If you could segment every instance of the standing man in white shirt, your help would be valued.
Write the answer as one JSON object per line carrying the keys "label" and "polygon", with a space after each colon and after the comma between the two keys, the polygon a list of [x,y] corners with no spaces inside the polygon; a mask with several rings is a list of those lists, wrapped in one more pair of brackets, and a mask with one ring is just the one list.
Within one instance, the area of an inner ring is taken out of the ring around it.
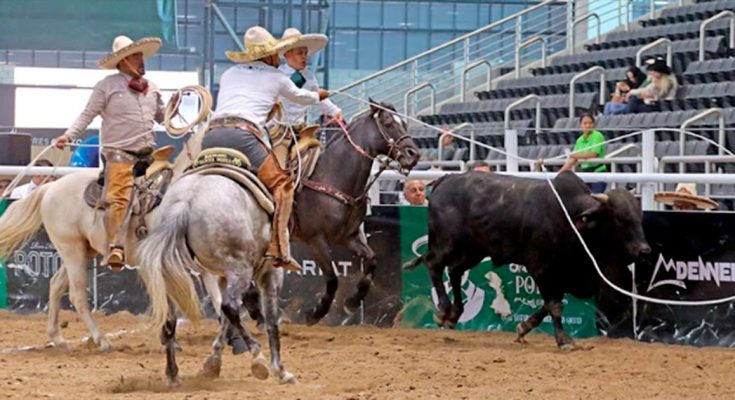
{"label": "standing man in white shirt", "polygon": [[[26,197],[30,195],[35,189],[43,184],[54,180],[53,176],[36,175],[32,177],[30,182],[26,184],[17,187],[10,193],[9,198],[12,199],[21,199]],[[49,160],[45,159],[38,159],[34,164],[34,166],[49,167],[53,167],[53,164]],[[5,188],[0,189],[0,198],[3,192]]]}
{"label": "standing man in white shirt", "polygon": [[66,132],[54,141],[59,149],[79,137],[96,116],[102,116],[101,135],[101,151],[105,161],[105,181],[104,198],[107,205],[104,220],[109,248],[108,254],[103,258],[102,265],[108,265],[118,272],[125,265],[125,256],[124,247],[125,233],[119,231],[128,208],[132,194],[134,179],[134,167],[140,162],[148,164],[155,145],[154,123],[163,121],[164,108],[160,93],[156,85],[144,78],[145,70],[144,60],[158,52],[162,44],[159,38],[152,37],[144,38],[134,42],[126,36],[118,36],[113,41],[112,52],[97,63],[101,69],[118,69],[117,73],[109,75],[96,84],[84,110]]}
{"label": "standing man in white shirt", "polygon": [[278,70],[280,62],[279,53],[290,49],[297,42],[298,36],[288,40],[277,40],[264,28],[256,26],[248,29],[244,37],[245,52],[226,51],[227,58],[238,64],[225,71],[221,77],[216,109],[202,143],[202,148],[223,147],[238,150],[249,158],[259,178],[272,193],[275,203],[275,212],[271,237],[265,257],[273,258],[273,266],[296,270],[300,269],[299,264],[291,258],[288,231],[288,224],[291,213],[294,193],[294,181],[292,175],[281,167],[270,149],[268,135],[264,128],[270,113],[279,98],[283,98],[295,103],[305,105],[316,104],[329,96],[326,90],[311,91],[298,88],[288,77]]}

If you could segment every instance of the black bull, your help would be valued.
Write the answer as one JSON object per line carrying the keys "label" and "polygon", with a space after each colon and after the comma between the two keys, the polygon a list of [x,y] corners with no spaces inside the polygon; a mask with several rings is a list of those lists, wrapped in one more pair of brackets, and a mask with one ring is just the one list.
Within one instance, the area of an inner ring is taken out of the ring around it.
{"label": "black bull", "polygon": [[[429,236],[427,253],[408,263],[405,268],[414,268],[423,262],[427,265],[438,297],[437,323],[441,326],[454,328],[463,311],[461,280],[463,273],[476,265],[486,256],[490,256],[496,266],[512,262],[525,266],[536,283],[545,305],[517,327],[518,342],[550,313],[558,346],[566,350],[574,348],[574,342],[562,327],[563,296],[568,293],[580,298],[589,298],[599,293],[602,282],[565,216],[548,182],[480,172],[471,172],[443,177],[434,184],[429,207]],[[552,181],[571,217],[603,271],[627,271],[626,267],[641,255],[650,253],[641,224],[642,213],[638,201],[626,190],[611,190],[602,195],[591,195],[584,183],[571,172],[563,172]],[[443,284],[443,271],[447,267],[454,298],[451,304]]]}

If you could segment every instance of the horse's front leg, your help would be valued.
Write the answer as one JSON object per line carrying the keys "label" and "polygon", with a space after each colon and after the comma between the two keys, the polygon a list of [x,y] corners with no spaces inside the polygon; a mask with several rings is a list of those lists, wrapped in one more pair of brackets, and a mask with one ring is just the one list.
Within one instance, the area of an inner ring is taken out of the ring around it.
{"label": "horse's front leg", "polygon": [[325,277],[326,283],[326,290],[316,305],[311,310],[306,312],[306,324],[313,325],[320,321],[329,311],[334,300],[336,292],[338,288],[338,280],[329,255],[329,247],[324,236],[317,236],[311,242],[307,243],[311,253]]}
{"label": "horse's front leg", "polygon": [[361,228],[357,234],[350,238],[347,244],[348,248],[358,257],[364,261],[364,266],[363,275],[357,286],[357,290],[354,295],[348,298],[345,302],[345,311],[351,314],[359,308],[368,293],[373,281],[375,271],[377,264],[374,251],[369,247],[365,234]]}

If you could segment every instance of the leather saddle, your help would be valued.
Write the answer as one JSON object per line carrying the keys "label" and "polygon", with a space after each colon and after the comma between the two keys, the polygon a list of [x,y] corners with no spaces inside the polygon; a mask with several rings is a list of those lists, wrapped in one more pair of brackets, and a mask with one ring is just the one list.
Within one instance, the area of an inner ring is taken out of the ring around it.
{"label": "leather saddle", "polygon": [[[152,162],[144,169],[137,165],[134,168],[135,180],[134,191],[135,189],[134,202],[132,205],[134,215],[146,215],[160,204],[161,200],[171,181],[173,173],[171,165],[167,160],[174,150],[173,146],[166,146],[156,150],[151,154]],[[89,183],[84,192],[84,200],[91,207],[100,210],[106,209],[107,205],[104,199],[104,174],[103,171],[98,179]]]}
{"label": "leather saddle", "polygon": [[186,172],[184,176],[196,174],[203,175],[218,175],[223,176],[232,180],[245,189],[252,193],[257,202],[269,215],[273,215],[275,208],[273,199],[269,191],[257,177],[247,156],[236,150],[228,148],[215,148],[204,149],[197,157],[193,163],[191,169]]}
{"label": "leather saddle", "polygon": [[319,140],[314,137],[316,133],[321,127],[314,125],[306,127],[299,132],[299,140],[291,149],[289,160],[290,167],[296,170],[299,166],[299,156],[301,161],[301,180],[308,178],[312,175],[314,171],[321,152],[321,144]]}

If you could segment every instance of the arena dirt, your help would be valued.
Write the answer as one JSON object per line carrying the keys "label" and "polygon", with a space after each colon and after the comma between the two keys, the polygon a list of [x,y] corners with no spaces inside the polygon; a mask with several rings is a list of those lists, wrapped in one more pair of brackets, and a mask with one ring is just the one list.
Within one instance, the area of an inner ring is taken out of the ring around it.
{"label": "arena dirt", "polygon": [[[21,315],[0,311],[0,398],[25,399],[39,398],[64,399],[265,399],[528,399],[734,399],[732,377],[735,370],[735,351],[721,348],[699,348],[639,343],[629,340],[612,340],[601,338],[580,341],[588,350],[564,353],[557,350],[551,337],[544,335],[529,335],[529,345],[514,344],[511,333],[475,333],[434,330],[379,329],[368,327],[310,327],[284,324],[282,342],[285,365],[301,380],[296,386],[280,386],[272,379],[260,382],[250,375],[248,356],[225,355],[221,378],[211,381],[196,376],[208,352],[216,327],[212,320],[196,326],[182,325],[178,334],[183,350],[178,357],[183,382],[180,388],[167,389],[164,380],[164,355],[155,335],[143,332],[144,318],[122,313],[109,316],[96,315],[101,327],[107,333],[122,333],[112,339],[116,351],[104,353],[78,340],[86,335],[86,329],[76,314],[64,311],[61,319],[69,325],[62,331],[73,347],[67,351],[46,347],[45,315]],[[37,346],[33,349],[9,351],[20,346]],[[259,341],[266,342],[264,334],[258,334]]]}

